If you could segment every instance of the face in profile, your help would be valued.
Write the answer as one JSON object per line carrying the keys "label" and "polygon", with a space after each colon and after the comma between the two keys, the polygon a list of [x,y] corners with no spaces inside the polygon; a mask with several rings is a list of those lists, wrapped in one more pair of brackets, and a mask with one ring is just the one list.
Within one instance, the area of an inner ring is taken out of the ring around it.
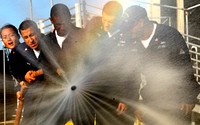
{"label": "face in profile", "polygon": [[37,50],[38,48],[39,40],[37,31],[36,31],[31,27],[28,28],[24,30],[19,31],[21,32],[21,35],[24,40],[25,43],[32,49],[33,49]]}
{"label": "face in profile", "polygon": [[143,40],[142,38],[144,34],[144,28],[145,30],[144,26],[144,22],[142,19],[134,23],[131,29],[132,38],[134,39],[138,39]]}
{"label": "face in profile", "polygon": [[66,27],[69,27],[69,23],[67,19],[62,18],[59,16],[53,16],[50,18],[52,23],[53,24],[55,29],[57,32],[59,36],[65,36],[68,32],[68,28]]}
{"label": "face in profile", "polygon": [[6,28],[2,30],[1,34],[2,40],[6,48],[12,49],[16,47],[19,43],[19,37],[14,31],[12,28]]}
{"label": "face in profile", "polygon": [[117,21],[117,17],[112,15],[109,15],[105,13],[103,13],[102,16],[102,20],[103,28],[105,32],[109,32],[115,25]]}

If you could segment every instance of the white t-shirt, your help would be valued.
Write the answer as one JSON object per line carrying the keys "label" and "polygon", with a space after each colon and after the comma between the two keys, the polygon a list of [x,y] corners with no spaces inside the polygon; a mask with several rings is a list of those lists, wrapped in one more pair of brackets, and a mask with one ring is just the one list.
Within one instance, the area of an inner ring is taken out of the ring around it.
{"label": "white t-shirt", "polygon": [[56,29],[55,32],[56,38],[61,49],[62,47],[62,45],[64,41],[67,37],[69,33],[68,33],[64,36],[63,37],[58,35]]}
{"label": "white t-shirt", "polygon": [[144,47],[147,48],[148,47],[151,40],[155,33],[155,32],[157,25],[155,24],[153,24],[153,29],[152,33],[148,39],[144,40],[141,41]]}
{"label": "white t-shirt", "polygon": [[36,50],[33,49],[35,56],[38,58],[40,54],[40,51]]}
{"label": "white t-shirt", "polygon": [[107,32],[109,38],[112,37],[111,33],[109,32]]}

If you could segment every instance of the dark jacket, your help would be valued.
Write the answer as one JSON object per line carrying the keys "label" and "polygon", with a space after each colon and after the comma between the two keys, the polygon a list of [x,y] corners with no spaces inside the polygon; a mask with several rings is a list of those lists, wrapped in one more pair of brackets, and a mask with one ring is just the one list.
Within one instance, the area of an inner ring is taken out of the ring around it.
{"label": "dark jacket", "polygon": [[[34,49],[32,49],[24,43],[21,43],[16,49],[22,56],[24,59],[26,66],[21,67],[25,69],[22,70],[28,71],[27,72],[31,70],[36,71],[40,69],[44,70],[43,71],[43,75],[37,76],[35,81],[34,81],[29,84],[28,85],[28,89],[25,95],[24,104],[24,113],[22,123],[24,125],[31,121],[32,124],[37,124],[38,121],[39,123],[39,119],[43,120],[41,117],[42,113],[46,113],[48,110],[45,109],[47,108],[42,106],[45,105],[42,103],[46,103],[46,98],[50,96],[46,96],[49,94],[47,88],[54,83],[55,83],[55,71],[52,65],[52,63],[49,59],[49,56],[47,56],[47,52],[48,48],[45,43],[46,41],[47,43],[45,36],[41,35],[43,36],[39,36],[39,45],[40,53],[37,59],[33,50]],[[45,110],[46,112],[43,111]]]}
{"label": "dark jacket", "polygon": [[59,68],[63,69],[65,72],[70,74],[71,75],[73,74],[69,73],[74,70],[80,61],[79,60],[84,52],[83,53],[85,45],[84,43],[85,41],[84,34],[84,30],[76,27],[75,26],[72,32],[69,31],[69,33],[67,37],[64,41],[62,45],[62,49],[58,44],[58,42],[55,35],[55,31],[48,34],[47,35],[47,36],[50,40],[48,44],[50,45],[47,45],[51,48],[51,52],[52,51],[58,65],[56,66]]}
{"label": "dark jacket", "polygon": [[145,76],[147,81],[147,85],[142,89],[142,95],[145,101],[152,103],[157,103],[161,104],[161,102],[166,103],[170,103],[175,104],[183,102],[187,103],[191,103],[195,101],[197,96],[200,91],[199,86],[196,81],[194,76],[188,48],[181,34],[175,29],[166,25],[158,24],[154,35],[148,47],[145,50],[140,41],[134,41],[137,42],[137,50],[140,55],[142,62],[142,71]]}
{"label": "dark jacket", "polygon": [[141,81],[140,76],[140,74],[137,67],[138,65],[138,61],[136,56],[137,56],[133,50],[132,52],[132,44],[130,44],[123,38],[123,34],[119,34],[109,38],[107,33],[103,32],[102,32],[97,39],[93,39],[95,40],[93,44],[92,50],[89,56],[88,62],[90,62],[88,64],[91,70],[90,73],[90,78],[87,79],[94,84],[90,84],[92,86],[90,91],[94,92],[94,95],[98,98],[99,102],[100,106],[105,107],[105,105],[110,104],[114,106],[118,106],[119,102],[125,102],[127,105],[126,101],[137,101],[139,97],[139,85]]}
{"label": "dark jacket", "polygon": [[17,51],[15,50],[17,49],[13,49],[9,55],[9,62],[11,70],[11,74],[15,77],[15,79],[19,82],[24,80],[24,77],[29,68],[27,67],[29,67],[26,62],[25,58]]}

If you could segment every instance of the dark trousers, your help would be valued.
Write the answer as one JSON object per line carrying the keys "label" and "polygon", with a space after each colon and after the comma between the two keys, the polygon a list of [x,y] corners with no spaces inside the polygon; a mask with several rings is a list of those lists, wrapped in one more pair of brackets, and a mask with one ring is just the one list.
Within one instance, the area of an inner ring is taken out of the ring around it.
{"label": "dark trousers", "polygon": [[34,83],[28,87],[26,94],[25,92],[24,101],[24,109],[23,116],[22,120],[21,125],[37,125],[37,122],[39,117],[37,116],[40,110],[40,108],[39,108],[43,95],[42,97],[43,93],[43,85],[38,82],[39,83]]}

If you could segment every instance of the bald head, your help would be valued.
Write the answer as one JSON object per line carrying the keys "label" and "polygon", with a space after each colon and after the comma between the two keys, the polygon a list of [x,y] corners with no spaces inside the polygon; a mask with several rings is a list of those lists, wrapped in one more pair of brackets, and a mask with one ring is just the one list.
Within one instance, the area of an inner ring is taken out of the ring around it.
{"label": "bald head", "polygon": [[57,16],[66,17],[70,19],[71,17],[71,15],[68,7],[64,4],[55,4],[51,9],[50,13],[50,17]]}

